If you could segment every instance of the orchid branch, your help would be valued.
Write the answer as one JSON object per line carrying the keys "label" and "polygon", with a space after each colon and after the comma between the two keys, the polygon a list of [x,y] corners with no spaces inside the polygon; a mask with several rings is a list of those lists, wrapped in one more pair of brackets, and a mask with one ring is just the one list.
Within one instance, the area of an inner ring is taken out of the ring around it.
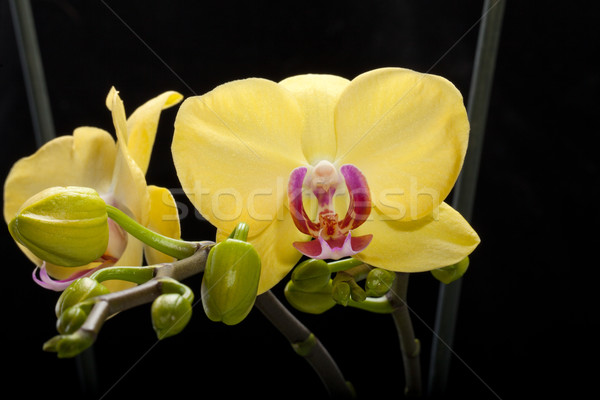
{"label": "orchid branch", "polygon": [[[208,254],[214,243],[208,241],[197,243],[197,249],[191,256],[180,260],[149,267],[114,267],[100,270],[90,277],[99,281],[114,279],[126,280],[139,284],[132,288],[91,298],[78,304],[87,314],[86,319],[76,331],[55,336],[44,344],[44,350],[58,353],[58,357],[63,358],[76,356],[91,346],[95,341],[104,322],[111,316],[131,308],[152,302],[164,293],[171,280],[179,281],[203,272],[206,265]],[[277,298],[269,291],[257,297],[255,305],[280,332],[288,339],[296,352],[307,360],[317,373],[328,391],[333,396],[351,397],[353,393],[350,387],[344,379],[336,363],[319,340],[279,302]]]}
{"label": "orchid branch", "polygon": [[386,296],[393,308],[392,316],[395,324],[399,339],[403,359],[405,379],[405,395],[409,397],[419,397],[422,393],[422,385],[420,359],[420,342],[415,337],[413,328],[406,299],[407,295],[408,282],[409,274],[397,272],[391,289]]}
{"label": "orchid branch", "polygon": [[[59,358],[72,357],[82,352],[93,344],[104,322],[111,316],[128,309],[154,301],[157,297],[163,294],[163,284],[164,278],[171,278],[178,281],[202,272],[205,266],[208,253],[214,242],[198,242],[196,252],[187,258],[170,263],[166,263],[151,267],[147,267],[146,271],[152,271],[153,277],[147,281],[129,289],[94,297],[81,303],[82,307],[89,309],[84,323],[74,332],[56,336],[45,343],[43,347],[45,351],[57,352]],[[135,282],[140,282],[146,278],[151,278],[146,273],[140,274],[137,268],[133,267],[133,274],[128,274],[126,268],[117,267],[118,272],[125,273],[126,277]],[[115,278],[106,271],[104,278]]]}
{"label": "orchid branch", "polygon": [[257,297],[255,305],[263,314],[287,339],[297,353],[306,359],[316,372],[327,389],[330,396],[335,397],[343,397],[347,398],[354,397],[353,391],[330,354],[316,336],[305,326],[286,308],[281,303],[270,290]]}

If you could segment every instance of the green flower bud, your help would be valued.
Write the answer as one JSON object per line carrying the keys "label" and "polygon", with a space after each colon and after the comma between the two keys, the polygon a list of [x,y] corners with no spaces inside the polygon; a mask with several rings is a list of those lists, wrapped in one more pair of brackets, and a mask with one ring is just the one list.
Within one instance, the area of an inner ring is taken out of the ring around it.
{"label": "green flower bud", "polygon": [[339,271],[333,280],[332,298],[340,305],[347,306],[350,298],[357,302],[361,302],[365,300],[367,296],[363,288],[357,284],[353,276],[343,271]]}
{"label": "green flower bud", "polygon": [[327,264],[324,260],[316,259],[309,259],[299,264],[292,272],[291,279],[297,289],[309,292],[312,291],[317,291],[329,283],[331,277],[331,273]]}
{"label": "green flower bud", "polygon": [[234,325],[239,323],[248,315],[254,304],[257,294],[261,268],[260,258],[254,247],[250,243],[233,238],[229,238],[213,246],[208,256],[201,287],[201,294],[204,310],[209,319],[222,322],[228,325]]}
{"label": "green flower bud", "polygon": [[84,265],[94,261],[103,255],[108,245],[109,231],[105,201],[93,189],[78,187],[52,187],[37,194],[26,201],[18,212],[16,217],[9,223],[9,231],[15,240],[27,248],[34,254],[41,259],[56,265],[71,267]]}
{"label": "green flower bud", "polygon": [[368,272],[365,284],[366,290],[367,295],[371,297],[380,297],[386,294],[389,290],[395,278],[395,273],[391,271],[386,270],[379,268],[375,268]]}
{"label": "green flower bud", "polygon": [[320,314],[332,308],[336,303],[332,297],[332,280],[330,279],[328,283],[317,291],[304,291],[298,288],[294,282],[289,281],[284,290],[284,294],[288,302],[296,309],[302,312],[313,314]]}
{"label": "green flower bud", "polygon": [[466,272],[468,268],[469,264],[469,258],[467,257],[459,262],[455,264],[445,267],[431,271],[432,275],[437,279],[443,283],[448,284],[458,279],[463,276]]}
{"label": "green flower bud", "polygon": [[163,294],[156,298],[153,303],[151,309],[151,314],[153,327],[157,335],[158,339],[163,339],[178,334],[183,330],[190,320],[192,313],[192,306],[190,302],[180,294],[174,293]]}
{"label": "green flower bud", "polygon": [[344,281],[340,281],[333,284],[331,295],[334,301],[339,304],[343,306],[347,306],[349,301],[351,297],[351,289],[349,283]]}
{"label": "green flower bud", "polygon": [[79,354],[91,346],[95,340],[95,335],[94,333],[82,330],[78,330],[72,334],[62,335],[56,336],[44,343],[43,347],[43,351],[56,352],[59,358],[70,358]]}
{"label": "green flower bud", "polygon": [[83,277],[76,280],[62,292],[56,304],[55,309],[56,316],[59,317],[67,309],[85,300],[98,296],[110,293],[110,291],[103,285],[91,278],[87,277]]}
{"label": "green flower bud", "polygon": [[88,316],[88,314],[91,308],[92,304],[85,306],[78,304],[67,309],[58,317],[57,324],[57,329],[59,333],[64,334],[69,334],[73,333],[82,326],[85,322]]}

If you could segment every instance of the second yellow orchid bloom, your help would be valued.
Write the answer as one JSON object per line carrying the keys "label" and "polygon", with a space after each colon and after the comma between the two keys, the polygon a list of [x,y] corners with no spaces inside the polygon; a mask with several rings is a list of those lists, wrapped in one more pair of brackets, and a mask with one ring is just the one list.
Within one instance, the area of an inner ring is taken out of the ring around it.
{"label": "second yellow orchid bloom", "polygon": [[[123,102],[113,87],[107,96],[106,104],[111,112],[117,139],[116,143],[110,133],[96,127],[82,127],[75,129],[74,134],[59,137],[48,142],[32,155],[18,161],[12,168],[5,182],[4,191],[4,218],[8,223],[27,199],[47,188],[57,186],[75,186],[88,187],[97,191],[106,203],[115,206],[128,214],[141,224],[167,236],[179,238],[180,230],[174,199],[166,188],[146,185],[145,177],[161,111],[179,103],[183,95],[173,91],[165,92],[142,105],[126,118]],[[149,264],[169,261],[173,259],[145,245],[125,232],[113,222],[109,221],[110,234],[108,247],[104,255],[94,263],[73,268],[46,263],[35,256],[23,246],[19,246],[29,259],[38,266],[34,272],[34,279],[41,285],[54,290],[64,290],[75,278],[87,275],[101,267],[117,265],[134,266],[142,265],[144,252]],[[117,290],[129,284],[113,282],[107,285],[113,290]],[[38,268],[40,277],[35,274]]]}

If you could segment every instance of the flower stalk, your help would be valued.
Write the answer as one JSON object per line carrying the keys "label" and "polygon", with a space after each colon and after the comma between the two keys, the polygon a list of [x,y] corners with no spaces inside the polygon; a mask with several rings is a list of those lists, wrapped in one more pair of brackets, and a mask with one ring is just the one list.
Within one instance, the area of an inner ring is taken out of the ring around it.
{"label": "flower stalk", "polygon": [[337,398],[350,398],[355,396],[349,383],[345,380],[341,371],[327,350],[313,333],[306,327],[286,308],[281,304],[277,298],[270,290],[257,297],[255,305],[272,324],[283,334],[298,354],[305,358],[318,375],[325,386],[330,396]]}
{"label": "flower stalk", "polygon": [[386,296],[394,309],[392,315],[397,331],[401,349],[404,367],[405,383],[405,388],[404,392],[407,397],[420,397],[422,394],[422,385],[420,359],[420,342],[415,337],[411,319],[407,302],[408,273],[396,273],[396,278],[391,289]]}
{"label": "flower stalk", "polygon": [[126,231],[144,243],[164,253],[180,260],[191,256],[196,250],[198,244],[181,240],[168,237],[155,232],[143,226],[133,219],[117,208],[107,204],[106,209],[109,217],[118,224]]}

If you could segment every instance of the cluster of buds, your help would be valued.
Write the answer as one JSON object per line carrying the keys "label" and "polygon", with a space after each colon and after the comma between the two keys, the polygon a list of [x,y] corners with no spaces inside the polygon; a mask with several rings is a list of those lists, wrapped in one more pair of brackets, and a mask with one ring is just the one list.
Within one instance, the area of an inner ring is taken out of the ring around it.
{"label": "cluster of buds", "polygon": [[[289,303],[297,309],[304,312],[315,314],[320,314],[332,308],[337,304],[344,306],[349,305],[369,309],[372,299],[381,298],[388,293],[395,278],[395,273],[379,268],[374,268],[354,259],[349,259],[327,263],[323,260],[309,259],[299,264],[294,270],[284,292]],[[365,279],[364,288],[356,282]],[[371,311],[379,312],[375,308]],[[332,273],[336,274],[332,279]]]}
{"label": "cluster of buds", "polygon": [[[86,265],[102,259],[109,245],[109,218],[137,238],[161,251],[180,259],[188,257],[199,248],[197,244],[161,236],[138,224],[123,213],[106,203],[94,189],[81,187],[53,187],[40,192],[25,202],[9,225],[10,232],[15,240],[44,262],[65,267],[76,267]],[[154,277],[153,269],[158,266],[132,267],[109,267],[94,271],[90,269],[90,275],[75,279],[61,294],[56,304],[57,328],[59,334],[44,344],[44,350],[57,352],[59,357],[71,357],[83,351],[95,341],[98,327],[89,321],[91,311],[98,302],[119,302],[136,304],[135,293],[126,289],[113,294],[102,282],[106,280],[122,280],[139,284],[152,283],[157,289],[151,307],[152,324],[158,338],[163,339],[180,333],[190,321],[194,295],[190,288],[176,280],[168,277]],[[209,319],[231,325],[239,323],[247,316],[254,304],[257,294],[261,268],[260,258],[252,245],[246,241],[248,233],[248,225],[242,223],[234,231],[229,238],[211,247],[204,268],[199,267],[198,271],[204,271],[201,289],[204,309]]]}

